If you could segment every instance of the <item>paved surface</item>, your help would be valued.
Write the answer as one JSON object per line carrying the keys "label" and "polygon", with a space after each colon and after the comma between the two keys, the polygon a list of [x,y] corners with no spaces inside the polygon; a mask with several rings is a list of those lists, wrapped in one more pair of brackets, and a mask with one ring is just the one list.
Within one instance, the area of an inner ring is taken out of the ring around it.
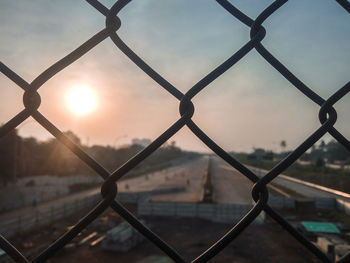
{"label": "paved surface", "polygon": [[[323,191],[306,185],[300,184],[301,183],[291,181],[285,178],[279,176],[272,181],[275,185],[284,187],[289,189],[305,197],[314,198],[320,197],[327,198],[339,198],[345,200],[350,201],[350,199],[346,198],[340,197],[338,195]],[[254,168],[258,171],[256,175],[261,176],[267,173],[267,170],[261,170],[263,169]],[[289,176],[286,176],[282,174],[282,176],[287,177]]]}
{"label": "paved surface", "polygon": [[[149,192],[161,189],[163,190],[163,194],[156,195],[152,196],[155,201],[159,201],[196,202],[202,198],[202,192],[204,181],[204,172],[207,168],[208,160],[207,156],[190,161],[185,162],[176,166],[146,175],[120,181],[118,190],[121,192]],[[100,192],[100,188],[96,188],[74,194],[54,200],[39,204],[35,207],[26,207],[3,213],[0,216],[0,222],[4,224],[12,221],[23,215],[27,214],[34,209],[39,212],[43,212],[53,206],[62,206],[67,202],[71,202],[75,200],[80,200],[90,196],[98,194]],[[187,180],[189,183],[187,186]]]}
{"label": "paved surface", "polygon": [[206,173],[205,174],[208,164],[208,157],[203,157],[166,169],[149,174],[126,180],[119,183],[119,192],[149,192],[148,196],[152,195],[152,201],[161,202],[197,202],[202,199],[204,182]]}
{"label": "paved surface", "polygon": [[212,157],[212,170],[211,168],[212,176],[212,182],[214,190],[214,200],[219,203],[252,204],[252,200],[251,191],[253,184],[244,176],[237,171],[224,161],[217,157]]}
{"label": "paved surface", "polygon": [[276,185],[280,185],[300,194],[306,197],[314,198],[319,197],[338,197],[336,195],[319,190],[311,187],[294,182],[281,178],[277,178],[272,182],[276,184]]}
{"label": "paved surface", "polygon": [[[118,184],[120,192],[145,192],[145,196],[156,202],[196,202],[201,201],[203,194],[203,190],[208,162],[208,157],[204,156],[200,158],[182,163],[167,169],[122,181]],[[253,185],[248,179],[218,157],[212,157],[212,163],[211,171],[214,194],[214,201],[220,203],[243,204],[252,204],[251,190]],[[35,209],[39,211],[44,211],[53,206],[61,206],[66,202],[82,199],[100,193],[100,188],[90,190],[71,195],[41,204],[35,208],[31,207],[27,207],[13,211],[8,212],[0,215],[0,222],[8,222]],[[272,181],[278,186],[278,184],[294,191],[303,196],[312,198],[317,197],[337,197],[336,195],[295,182],[290,181],[284,178],[279,177]]]}

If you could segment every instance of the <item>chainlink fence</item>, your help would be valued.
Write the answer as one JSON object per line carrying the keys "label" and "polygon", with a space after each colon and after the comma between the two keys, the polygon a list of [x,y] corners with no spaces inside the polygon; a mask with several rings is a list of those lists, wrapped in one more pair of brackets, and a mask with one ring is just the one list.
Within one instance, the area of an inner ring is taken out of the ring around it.
{"label": "chainlink fence", "polygon": [[[174,249],[135,217],[119,202],[114,199],[118,195],[117,184],[119,179],[145,159],[182,128],[186,125],[198,138],[219,156],[253,182],[252,196],[255,202],[253,208],[233,227],[207,250],[190,262],[206,262],[214,257],[245,230],[263,210],[322,262],[332,262],[323,252],[307,239],[267,204],[268,198],[267,185],[297,160],[300,156],[317,142],[324,135],[328,133],[350,151],[350,143],[334,126],[337,119],[337,111],[332,107],[350,91],[350,81],[328,98],[324,99],[307,86],[275,58],[261,43],[267,32],[261,24],[289,0],[276,0],[269,6],[254,20],[243,13],[227,0],[215,0],[220,5],[236,19],[250,28],[250,40],[240,49],[196,84],[184,94],[171,84],[148,65],[123,42],[118,35],[121,22],[117,15],[131,0],[118,0],[109,10],[97,0],[85,0],[106,18],[106,27],[92,37],[72,52],[48,68],[30,83],[26,81],[0,61],[0,68],[2,73],[24,90],[23,102],[25,108],[0,128],[0,137],[4,136],[24,121],[31,116],[43,127],[74,153],[105,180],[100,189],[103,199],[71,229],[33,259],[31,262],[43,262],[49,259],[56,252],[61,249],[109,207],[110,207],[175,262],[188,262]],[[180,118],[146,148],[140,152],[114,172],[110,173],[96,161],[64,135],[58,128],[40,113],[38,109],[41,103],[41,99],[38,91],[46,81],[84,55],[108,37],[113,41],[115,45],[141,69],[179,101]],[[290,154],[271,170],[259,179],[256,174],[226,152],[201,130],[192,119],[195,108],[191,100],[213,81],[233,66],[254,48],[259,54],[295,87],[312,101],[320,106],[319,115],[320,127]],[[0,246],[15,262],[29,262],[7,239],[0,235]],[[336,0],[344,10],[350,14],[350,3],[346,0]],[[350,262],[350,253],[337,262]]]}

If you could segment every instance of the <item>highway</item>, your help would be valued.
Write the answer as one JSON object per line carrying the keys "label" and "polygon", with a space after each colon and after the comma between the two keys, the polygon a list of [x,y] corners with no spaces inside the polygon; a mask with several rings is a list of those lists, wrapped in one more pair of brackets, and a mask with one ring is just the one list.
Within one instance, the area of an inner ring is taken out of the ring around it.
{"label": "highway", "polygon": [[[203,193],[203,186],[205,177],[205,173],[208,162],[208,157],[202,157],[197,159],[185,162],[167,169],[165,169],[152,173],[128,179],[123,180],[118,183],[118,192],[144,192],[146,196],[151,196],[153,201],[158,201],[169,202],[173,201],[180,202],[197,202],[201,200]],[[20,217],[25,216],[34,212],[39,213],[43,213],[52,207],[61,207],[66,203],[71,203],[79,200],[83,200],[89,197],[100,193],[100,187],[73,194],[50,201],[38,204],[36,207],[25,207],[0,214],[0,228],[16,220]]]}
{"label": "highway", "polygon": [[[252,202],[251,193],[251,189],[253,185],[250,180],[249,180],[235,169],[215,155],[212,159],[212,181],[214,189],[214,200],[219,203],[226,203],[247,204]],[[336,198],[348,201],[350,201],[350,194],[335,191],[323,187],[298,180],[295,179],[282,174],[275,178],[272,182],[278,189],[278,186],[291,190],[301,196],[309,198],[316,198],[320,197],[325,198]],[[260,177],[268,172],[267,171],[255,168],[256,167],[248,167],[251,169]]]}
{"label": "highway", "polygon": [[[133,178],[123,180],[118,183],[118,191],[121,193],[138,193],[146,199],[156,202],[200,202],[203,197],[203,188],[206,178],[206,173],[208,165],[208,156],[202,156],[202,157],[175,165],[169,168]],[[252,204],[251,190],[253,185],[247,178],[218,157],[211,157],[211,179],[213,187],[213,198],[215,203],[223,203],[247,205]],[[62,206],[67,202],[75,202],[79,200],[83,200],[100,192],[100,187],[75,194],[40,204],[35,207],[26,207],[12,211],[7,212],[0,214],[0,221],[3,225],[19,217],[24,216],[35,210],[39,212],[44,211],[53,206]],[[339,198],[349,202],[350,198],[345,197],[341,197],[335,193],[333,193],[297,182],[292,178],[281,175],[272,181],[275,186],[282,186],[291,190],[305,197],[314,198],[318,197]],[[267,172],[251,167],[251,170],[260,171],[260,175]]]}
{"label": "highway", "polygon": [[[326,198],[336,198],[348,201],[350,201],[350,194],[340,192],[335,190],[305,182],[290,177],[283,174],[281,174],[271,182],[275,185],[287,188],[304,197],[311,198],[315,198],[319,197]],[[248,167],[257,173],[256,174],[260,177],[267,173],[268,171],[253,167]]]}
{"label": "highway", "polygon": [[125,180],[118,183],[119,192],[145,192],[145,195],[150,197],[154,202],[197,202],[201,200],[203,195],[203,186],[205,181],[206,171],[208,164],[208,157],[204,156],[203,157],[179,164],[170,168],[162,170],[152,173]]}
{"label": "highway", "polygon": [[214,201],[218,203],[223,203],[246,204],[252,204],[252,200],[251,191],[253,185],[250,180],[233,168],[228,164],[224,161],[218,157],[211,157],[212,163],[212,181],[214,192]]}

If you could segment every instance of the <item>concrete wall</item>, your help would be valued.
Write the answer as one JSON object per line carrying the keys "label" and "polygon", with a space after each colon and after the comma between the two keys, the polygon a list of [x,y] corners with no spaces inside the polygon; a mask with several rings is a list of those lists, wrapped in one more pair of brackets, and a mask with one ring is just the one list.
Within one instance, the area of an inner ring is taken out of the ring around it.
{"label": "concrete wall", "polygon": [[143,195],[139,193],[133,193],[119,192],[117,195],[116,200],[123,203],[131,203],[135,204],[138,203],[141,198],[143,198],[144,195]]}
{"label": "concrete wall", "polygon": [[[5,187],[0,187],[0,212],[19,208],[33,204],[34,200],[38,203],[53,200],[66,195],[70,194],[70,186],[77,184],[90,184],[103,182],[102,178],[98,176],[75,175],[75,176],[58,177],[56,176],[36,176],[21,178],[14,184],[10,184]],[[27,184],[33,184],[30,186]]]}
{"label": "concrete wall", "polygon": [[[243,217],[252,207],[252,205],[220,204],[187,203],[147,202],[145,198],[150,193],[146,192],[138,193],[123,193],[118,193],[117,198],[118,202],[127,203],[138,203],[138,215],[183,217],[200,218],[210,220],[214,222],[231,223],[235,223]],[[15,234],[23,232],[49,224],[76,212],[80,210],[93,207],[101,198],[101,194],[97,194],[77,200],[72,200],[58,206],[53,206],[42,209],[35,208],[28,210],[29,212],[22,216],[14,217],[8,220],[0,222],[0,231],[5,237],[9,237]],[[318,198],[314,200],[316,208],[331,209],[336,209],[350,215],[350,202],[338,199],[328,198]],[[270,196],[268,203],[272,208],[295,208],[295,200],[291,198]],[[255,221],[260,222],[264,221],[265,216],[263,212]]]}
{"label": "concrete wall", "polygon": [[12,236],[18,234],[48,225],[60,219],[68,216],[72,214],[88,208],[93,208],[101,199],[101,195],[94,195],[81,199],[68,201],[63,204],[49,207],[41,209],[37,208],[30,209],[25,215],[21,215],[16,217],[12,217],[7,220],[0,221],[0,233],[7,238]]}
{"label": "concrete wall", "polygon": [[[219,221],[222,220],[224,221],[228,218],[241,218],[252,206],[247,205],[227,204],[178,203],[156,202],[148,202],[147,196],[149,196],[149,192],[144,192],[140,193],[118,193],[117,200],[126,203],[138,203],[139,215],[172,216],[195,217],[211,219],[212,217]],[[330,198],[323,198],[314,198],[315,208],[322,209],[336,209],[349,215],[350,215],[350,202],[338,199]],[[281,196],[270,196],[268,203],[272,208],[283,209],[281,208],[292,209],[296,207],[295,198],[289,198]]]}
{"label": "concrete wall", "polygon": [[327,209],[335,209],[336,207],[336,199],[334,198],[324,198],[318,197],[313,199],[315,202],[315,206],[316,208]]}
{"label": "concrete wall", "polygon": [[336,201],[336,208],[340,211],[344,212],[345,214],[350,215],[350,202],[344,200],[338,199]]}
{"label": "concrete wall", "polygon": [[273,208],[295,208],[295,202],[294,198],[289,198],[281,196],[269,196],[268,204]]}
{"label": "concrete wall", "polygon": [[186,189],[183,187],[170,187],[172,188],[160,189],[155,189],[150,191],[134,192],[118,192],[117,196],[117,200],[121,202],[128,203],[136,203],[141,202],[148,201],[151,199],[152,195],[164,194],[171,193],[182,192]]}
{"label": "concrete wall", "polygon": [[[269,199],[268,204],[273,208],[295,208],[295,198],[291,198],[280,196],[270,196]],[[336,209],[337,207],[337,200],[334,198],[327,198],[317,197],[319,198],[315,198],[311,199],[315,202],[315,207],[321,209]]]}
{"label": "concrete wall", "polygon": [[103,179],[99,176],[78,175],[64,176],[43,175],[41,176],[32,176],[21,178],[18,179],[15,185],[20,186],[24,186],[31,181],[35,183],[36,186],[42,186],[53,185],[60,186],[58,185],[64,186],[68,186],[68,187],[75,184],[86,183],[95,183],[103,182]]}
{"label": "concrete wall", "polygon": [[[147,216],[175,216],[182,217],[201,218],[209,220],[216,222],[229,223],[235,223],[245,216],[252,207],[252,205],[219,204],[186,203],[165,203],[143,202],[138,204],[138,214]],[[259,221],[263,220],[263,215],[258,218]]]}

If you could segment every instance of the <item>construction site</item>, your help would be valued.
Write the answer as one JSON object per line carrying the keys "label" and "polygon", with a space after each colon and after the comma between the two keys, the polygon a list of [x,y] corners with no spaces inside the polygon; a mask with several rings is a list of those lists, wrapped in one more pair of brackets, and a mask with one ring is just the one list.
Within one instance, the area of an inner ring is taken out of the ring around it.
{"label": "construction site", "polygon": [[[250,182],[241,176],[234,177],[235,171],[226,168],[223,162],[211,157],[206,156],[183,164],[152,173],[122,181],[120,185],[120,192],[117,200],[127,207],[140,221],[190,260],[201,251],[208,248],[222,236],[252,208],[252,202],[249,196]],[[77,262],[82,259],[95,262],[119,260],[138,263],[157,262],[173,262],[153,244],[112,210],[108,209],[96,220],[52,258],[49,262]],[[313,197],[299,194],[291,195],[292,191],[274,184],[270,189],[270,205],[276,209],[297,229],[304,234],[331,258],[337,259],[349,251],[350,231],[350,223],[345,200],[338,196],[339,200],[325,196]],[[253,224],[246,229],[245,233],[218,255],[214,262],[259,262],[263,259],[273,262],[317,262],[313,255],[306,250],[275,222],[263,212],[255,220]],[[89,198],[84,196],[65,206],[65,214],[60,210],[45,209],[40,215],[40,205],[31,219],[28,212],[19,222],[13,221],[3,226],[3,232],[7,232],[15,244],[21,247],[23,253],[30,258],[35,256],[53,242],[95,204],[101,199],[99,194],[89,190]],[[221,191],[227,192],[226,188],[234,185],[240,185],[229,199],[223,199],[228,195],[221,195]],[[227,181],[217,184],[215,175],[220,171],[221,176],[227,175]],[[265,246],[261,246],[255,240],[260,240]],[[341,203],[345,204],[345,208],[340,208]],[[277,248],[282,253],[275,253]],[[241,186],[246,184],[247,190]],[[253,256],[250,251],[255,251]],[[333,208],[339,206],[338,210]]]}

